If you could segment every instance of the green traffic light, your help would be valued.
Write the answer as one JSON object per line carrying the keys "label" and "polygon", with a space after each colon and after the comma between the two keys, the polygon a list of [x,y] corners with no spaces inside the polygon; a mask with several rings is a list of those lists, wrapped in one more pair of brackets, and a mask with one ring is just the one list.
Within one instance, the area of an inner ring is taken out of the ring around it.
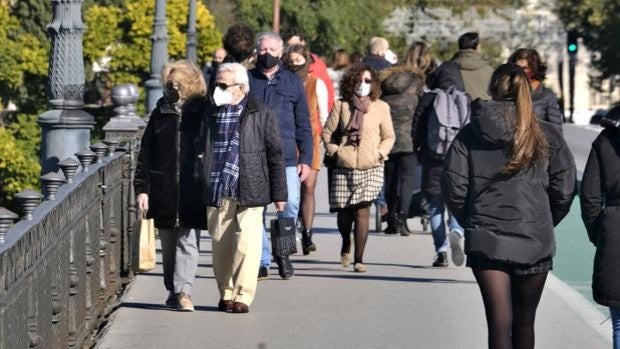
{"label": "green traffic light", "polygon": [[577,50],[577,45],[575,44],[569,44],[568,47],[568,51],[571,52],[576,52]]}

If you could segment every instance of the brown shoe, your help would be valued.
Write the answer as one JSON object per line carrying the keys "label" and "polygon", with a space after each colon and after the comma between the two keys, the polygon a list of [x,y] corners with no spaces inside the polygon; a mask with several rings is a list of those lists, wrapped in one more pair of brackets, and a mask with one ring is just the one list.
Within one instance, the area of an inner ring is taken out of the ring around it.
{"label": "brown shoe", "polygon": [[189,295],[182,292],[178,294],[178,310],[180,311],[189,312],[193,312],[194,310],[194,306]]}
{"label": "brown shoe", "polygon": [[249,312],[249,308],[248,305],[245,304],[240,302],[234,302],[232,306],[232,313],[247,313]]}
{"label": "brown shoe", "polygon": [[218,304],[218,310],[221,311],[225,312],[231,310],[232,310],[233,302],[232,300],[227,300],[221,299]]}

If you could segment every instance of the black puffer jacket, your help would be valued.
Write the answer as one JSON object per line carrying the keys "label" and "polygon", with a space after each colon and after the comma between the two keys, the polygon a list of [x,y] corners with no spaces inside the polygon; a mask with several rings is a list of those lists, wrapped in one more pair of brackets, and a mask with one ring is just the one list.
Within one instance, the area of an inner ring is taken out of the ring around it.
{"label": "black puffer jacket", "polygon": [[561,135],[562,133],[563,115],[562,115],[557,98],[551,90],[540,85],[537,89],[532,92],[532,99],[534,112],[538,119],[550,123]]}
{"label": "black puffer jacket", "polygon": [[[196,146],[201,123],[202,113],[205,103],[203,99],[197,99],[187,102],[183,107],[182,116],[179,121],[179,115],[174,106],[162,98],[158,102],[151,115],[143,136],[135,174],[134,188],[136,194],[145,193],[149,194],[149,208],[147,218],[154,218],[156,227],[166,229],[174,228],[178,220],[179,227],[206,229],[206,208],[203,204],[200,196],[201,188],[200,181],[194,177],[196,163],[195,159],[198,153]],[[180,123],[180,130],[179,149],[177,149],[177,127]],[[179,166],[179,184],[176,179],[177,171],[177,158]]]}
{"label": "black puffer jacket", "polygon": [[541,162],[527,169],[512,175],[503,175],[498,170],[509,161],[509,150],[515,127],[516,109],[512,101],[487,101],[477,100],[472,103],[472,121],[458,134],[447,155],[442,180],[442,194],[449,209],[466,229],[465,250],[468,255],[476,255],[491,259],[519,264],[530,265],[555,254],[554,228],[568,212],[575,194],[576,174],[574,159],[561,135],[546,123],[541,123],[549,144],[549,157],[547,162]]}
{"label": "black puffer jacket", "polygon": [[620,166],[620,130],[613,128],[604,129],[593,143],[589,158],[583,175],[580,194],[582,215],[590,240],[597,248],[594,261],[594,267],[592,281],[593,297],[595,301],[605,306],[620,307]]}
{"label": "black puffer jacket", "polygon": [[412,124],[414,115],[420,96],[423,91],[424,85],[422,80],[418,75],[404,67],[399,66],[387,69],[381,73],[382,81],[382,95],[381,99],[389,104],[395,136],[395,143],[390,153],[412,153],[414,149],[412,138]]}
{"label": "black puffer jacket", "polygon": [[[287,189],[285,169],[277,116],[269,107],[248,95],[247,105],[241,115],[239,130],[239,163],[238,200],[241,207],[260,207],[276,201],[287,202]],[[217,206],[216,202],[212,201],[214,189],[209,182],[209,176],[211,172],[213,149],[213,140],[217,131],[216,116],[219,108],[211,104],[206,110],[200,138],[203,143],[199,147],[203,150],[201,175],[203,186],[203,200],[207,206]]]}

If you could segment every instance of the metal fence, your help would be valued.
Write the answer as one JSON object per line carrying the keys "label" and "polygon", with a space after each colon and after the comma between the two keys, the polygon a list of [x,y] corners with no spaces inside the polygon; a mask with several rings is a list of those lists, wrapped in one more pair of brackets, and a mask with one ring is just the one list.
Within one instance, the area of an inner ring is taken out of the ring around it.
{"label": "metal fence", "polygon": [[[133,147],[127,152],[113,152],[118,142],[107,142],[109,146],[98,144],[76,154],[82,164],[70,158],[59,164],[64,173],[50,173],[41,177],[45,195],[28,190],[14,196],[24,210],[22,220],[12,225],[17,216],[6,209],[0,209],[0,349],[29,348],[70,348],[88,346],[92,337],[115,302],[118,294],[133,277],[131,269],[131,228],[136,207],[131,207],[133,193],[131,187]],[[73,176],[79,166],[82,170]]]}

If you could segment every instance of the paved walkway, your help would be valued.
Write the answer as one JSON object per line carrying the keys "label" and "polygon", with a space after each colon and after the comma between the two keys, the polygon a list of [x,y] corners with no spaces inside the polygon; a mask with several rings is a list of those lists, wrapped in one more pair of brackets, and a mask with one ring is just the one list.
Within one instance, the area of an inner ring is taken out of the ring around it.
{"label": "paved walkway", "polygon": [[[340,238],[335,229],[335,216],[327,213],[325,181],[323,172],[319,180],[317,229],[316,240],[318,251],[308,256],[297,255],[293,257],[296,273],[295,279],[282,281],[273,268],[269,280],[260,282],[257,297],[248,314],[227,314],[216,311],[218,296],[211,266],[210,242],[207,236],[202,239],[200,264],[193,297],[197,311],[193,313],[183,313],[163,309],[161,305],[166,297],[162,281],[161,266],[152,272],[139,276],[126,294],[99,344],[99,348],[391,348],[486,348],[486,326],[483,307],[478,288],[469,269],[464,267],[436,268],[429,267],[433,257],[432,238],[428,233],[419,232],[409,237],[389,236],[372,233],[369,239],[365,259],[369,268],[368,273],[360,274],[342,268],[339,263]],[[537,348],[610,348],[611,330],[608,321],[600,325],[607,317],[576,292],[554,277],[550,277],[544,292],[537,318]],[[410,221],[417,230],[421,230],[417,219]]]}

